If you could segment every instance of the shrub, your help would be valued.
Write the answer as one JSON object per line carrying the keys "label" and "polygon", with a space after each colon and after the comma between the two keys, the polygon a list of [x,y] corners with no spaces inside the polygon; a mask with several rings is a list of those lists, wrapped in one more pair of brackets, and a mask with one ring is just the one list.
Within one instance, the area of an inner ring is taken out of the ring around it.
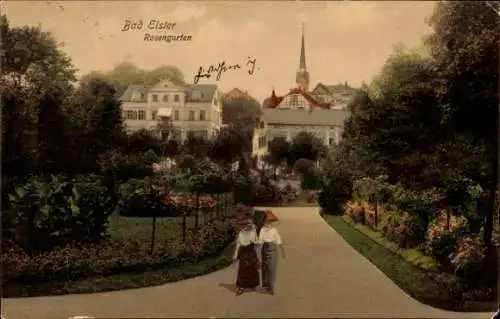
{"label": "shrub", "polygon": [[88,246],[79,248],[73,247],[57,248],[50,252],[30,256],[21,249],[12,249],[3,253],[0,258],[3,271],[2,276],[2,289],[7,289],[10,284],[35,284],[40,282],[57,281],[66,281],[95,276],[103,276],[120,273],[132,273],[178,265],[190,261],[196,261],[218,252],[225,247],[234,239],[235,231],[233,222],[228,219],[224,221],[219,221],[203,226],[197,233],[189,233],[185,242],[157,243],[156,248],[153,253],[149,253],[149,248],[147,244],[135,241],[97,246]]}
{"label": "shrub", "polygon": [[317,190],[321,188],[321,175],[320,171],[314,168],[309,169],[309,170],[302,174],[300,182],[301,182],[301,188],[304,189]]}
{"label": "shrub", "polygon": [[344,213],[350,217],[352,221],[357,222],[355,223],[365,224],[365,215],[364,208],[363,204],[357,202],[349,201],[344,205]]}
{"label": "shrub", "polygon": [[10,194],[6,209],[9,216],[15,216],[12,225],[10,242],[28,251],[47,251],[59,246],[98,243],[105,237],[108,218],[114,208],[114,204],[106,188],[95,174],[71,179],[64,176],[53,176],[49,179],[35,177],[22,186],[17,187],[14,194]]}
{"label": "shrub", "polygon": [[119,199],[118,206],[120,214],[124,216],[145,217],[155,217],[178,216],[185,212],[183,211],[171,197],[165,193],[165,189],[157,185],[157,183],[155,179],[149,177],[142,179],[132,179],[119,186]]}
{"label": "shrub", "polygon": [[417,214],[405,212],[400,213],[392,212],[386,212],[381,217],[380,222],[377,227],[386,238],[404,248],[412,248],[420,246],[424,241],[426,229],[426,223]]}
{"label": "shrub", "polygon": [[480,238],[467,236],[469,237],[462,238],[459,242],[456,250],[451,256],[451,264],[457,276],[466,279],[469,283],[480,277],[480,275],[485,257],[486,249]]}
{"label": "shrub", "polygon": [[323,183],[318,195],[318,202],[321,207],[325,213],[330,214],[342,215],[342,207],[344,203],[350,199],[351,195],[351,184],[350,180],[347,175],[339,175],[334,179],[329,179]]}
{"label": "shrub", "polygon": [[270,204],[278,204],[282,202],[282,193],[278,187],[269,182],[264,182],[257,184],[252,187],[252,202],[253,206],[264,206]]}
{"label": "shrub", "polygon": [[159,161],[157,155],[152,151],[136,154],[126,154],[117,150],[113,150],[103,153],[99,158],[99,162],[101,173],[109,179],[113,179],[115,183],[126,181],[132,178],[142,178],[145,176],[150,176],[154,175],[153,164]]}
{"label": "shrub", "polygon": [[464,235],[468,233],[468,227],[467,220],[463,217],[451,216],[448,229],[448,221],[445,215],[441,215],[429,225],[428,230],[426,235],[425,250],[429,255],[436,259],[439,263],[445,267],[450,267],[450,256],[456,251],[458,243]]}
{"label": "shrub", "polygon": [[308,203],[313,203],[317,201],[318,199],[318,195],[317,191],[313,190],[303,190],[300,195],[299,197],[304,200]]}

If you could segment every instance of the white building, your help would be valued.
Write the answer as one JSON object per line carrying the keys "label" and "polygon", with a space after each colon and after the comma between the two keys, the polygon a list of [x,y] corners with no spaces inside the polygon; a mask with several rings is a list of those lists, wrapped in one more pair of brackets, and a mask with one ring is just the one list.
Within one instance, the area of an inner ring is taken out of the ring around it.
{"label": "white building", "polygon": [[306,64],[304,35],[302,35],[299,69],[296,75],[296,88],[291,89],[285,96],[277,96],[273,90],[271,96],[263,102],[263,118],[267,126],[267,135],[269,141],[277,137],[283,137],[290,141],[294,136],[301,132],[310,132],[321,140],[326,145],[337,144],[341,137],[345,120],[350,115],[346,107],[353,99],[357,91],[346,84],[332,85],[324,85],[320,83],[311,91],[309,91],[309,75]]}
{"label": "white building", "polygon": [[263,169],[265,164],[265,157],[268,153],[268,148],[267,125],[264,120],[261,120],[257,128],[254,129],[252,141],[252,156],[254,167],[257,169]]}
{"label": "white building", "polygon": [[222,124],[222,107],[220,101],[220,94],[216,85],[207,84],[178,86],[167,80],[165,80],[153,86],[130,85],[121,97],[124,122],[128,131],[136,131],[140,129],[156,130],[160,119],[168,120],[172,127],[172,137],[179,140],[184,140],[190,132],[199,137],[212,138],[218,134]]}

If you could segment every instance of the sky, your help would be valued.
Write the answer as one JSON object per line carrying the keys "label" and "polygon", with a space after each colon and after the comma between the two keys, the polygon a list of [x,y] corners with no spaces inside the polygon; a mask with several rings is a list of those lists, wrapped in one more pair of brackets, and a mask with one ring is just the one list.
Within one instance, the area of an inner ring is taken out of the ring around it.
{"label": "sky", "polygon": [[[407,47],[418,47],[423,36],[432,32],[426,21],[436,2],[423,1],[247,1],[19,1],[11,0],[2,4],[12,26],[40,25],[44,31],[49,31],[64,45],[62,49],[71,57],[81,76],[91,71],[105,71],[124,61],[131,62],[142,68],[151,69],[163,64],[174,65],[181,69],[187,82],[191,84],[200,66],[204,68],[224,62],[228,65],[238,64],[243,68],[227,71],[217,82],[214,76],[209,79],[201,78],[198,83],[217,83],[221,91],[226,92],[236,87],[248,93],[261,101],[275,89],[277,94],[284,94],[295,85],[295,74],[299,66],[301,31],[304,24],[306,61],[310,77],[310,90],[319,82],[328,85],[347,82],[353,86],[359,86],[363,81],[368,82],[379,72],[396,45],[402,44]],[[146,34],[151,35],[191,36],[191,41],[144,41]],[[147,29],[152,20],[176,23],[171,29]],[[134,22],[142,21],[142,29],[122,31],[127,20]],[[255,72],[250,76],[245,62],[255,58]]]}

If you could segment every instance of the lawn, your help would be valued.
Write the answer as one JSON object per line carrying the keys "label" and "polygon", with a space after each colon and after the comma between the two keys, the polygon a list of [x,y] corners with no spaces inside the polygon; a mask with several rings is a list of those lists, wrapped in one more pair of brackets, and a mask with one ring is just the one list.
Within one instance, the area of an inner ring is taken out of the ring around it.
{"label": "lawn", "polygon": [[[352,227],[340,216],[324,215],[324,218],[331,227],[349,243],[352,247],[369,260],[397,285],[411,296],[423,303],[442,309],[460,311],[491,311],[496,308],[494,303],[469,303],[461,304],[457,302],[456,296],[453,296],[453,290],[450,290],[448,285],[444,285],[442,280],[438,281],[435,274],[424,270],[413,265],[404,259],[385,248],[361,232]],[[442,278],[451,280],[451,276]]]}
{"label": "lawn", "polygon": [[[152,223],[153,219],[144,217],[127,217],[115,215],[110,217],[109,232],[112,240],[121,241],[125,241],[128,239],[134,239],[140,241],[151,241]],[[157,218],[156,225],[156,241],[168,241],[180,238],[182,234],[182,217],[163,217],[161,218]],[[194,217],[190,216],[186,218],[186,229],[190,229],[194,228]],[[200,213],[199,225],[203,225],[203,218]]]}

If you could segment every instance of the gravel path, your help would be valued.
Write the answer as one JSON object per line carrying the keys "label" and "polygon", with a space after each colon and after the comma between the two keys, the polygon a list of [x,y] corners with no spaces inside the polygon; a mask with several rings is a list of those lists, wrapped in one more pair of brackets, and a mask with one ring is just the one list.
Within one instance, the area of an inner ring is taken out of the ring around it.
{"label": "gravel path", "polygon": [[212,318],[234,317],[261,318],[267,317],[282,318],[348,318],[491,318],[491,313],[459,313],[443,311],[421,304],[407,295],[371,263],[353,249],[321,219],[317,208],[311,207],[293,208],[271,208],[281,220],[277,225],[287,249],[287,259],[279,259],[276,292],[274,296],[256,292],[235,296],[234,292],[235,266],[204,276],[161,286],[105,293],[32,298],[2,299],[2,313],[9,319],[65,319],[72,316],[85,315],[100,318],[156,318],[181,317]]}

